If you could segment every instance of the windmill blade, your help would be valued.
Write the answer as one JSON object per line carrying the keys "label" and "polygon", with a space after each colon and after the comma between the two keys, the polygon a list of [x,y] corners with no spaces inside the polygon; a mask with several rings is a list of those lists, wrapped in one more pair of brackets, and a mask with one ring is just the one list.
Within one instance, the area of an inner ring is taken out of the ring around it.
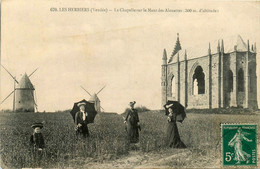
{"label": "windmill blade", "polygon": [[101,89],[96,93],[99,94],[106,86],[106,85]]}
{"label": "windmill blade", "polygon": [[33,97],[34,101],[35,109],[36,107],[36,112],[38,112],[37,98],[36,94],[36,90],[34,90],[35,94],[35,97]]}
{"label": "windmill blade", "polygon": [[101,105],[100,108],[104,111],[105,111],[103,107]]}
{"label": "windmill blade", "polygon": [[34,90],[35,94],[35,102],[36,104],[34,105],[37,105],[37,99],[36,90]]}
{"label": "windmill blade", "polygon": [[81,88],[91,96],[91,95],[84,87],[80,86]]}
{"label": "windmill blade", "polygon": [[18,85],[19,83],[13,75],[1,64],[1,65],[7,72],[16,82]]}
{"label": "windmill blade", "polygon": [[36,112],[38,112],[38,106],[36,105],[35,104]]}
{"label": "windmill blade", "polygon": [[14,93],[15,92],[13,90],[0,104],[0,106],[3,102],[4,104],[4,101],[8,99],[10,96],[10,95]]}
{"label": "windmill blade", "polygon": [[37,67],[28,77],[32,76],[38,69]]}

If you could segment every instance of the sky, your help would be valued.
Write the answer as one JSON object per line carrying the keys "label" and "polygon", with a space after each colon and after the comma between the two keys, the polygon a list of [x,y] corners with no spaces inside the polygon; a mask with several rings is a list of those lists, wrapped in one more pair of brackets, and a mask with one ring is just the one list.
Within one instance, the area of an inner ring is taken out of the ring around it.
{"label": "sky", "polygon": [[[124,3],[117,1],[110,2],[104,1],[70,1],[22,0],[18,2],[13,0],[9,0],[2,3],[2,27],[1,62],[18,80],[25,72],[29,74],[39,68],[30,78],[36,90],[36,99],[39,111],[53,111],[71,109],[74,103],[82,99],[89,99],[89,95],[79,87],[83,86],[92,94],[98,91],[105,85],[104,90],[97,95],[101,101],[101,106],[108,112],[122,113],[130,101],[136,100],[137,106],[142,105],[152,109],[160,109],[161,103],[161,68],[163,51],[164,47],[169,55],[173,51],[178,32],[180,36],[180,41],[183,49],[202,43],[208,49],[208,42],[223,37],[240,34],[245,42],[249,39],[251,44],[256,42],[258,54],[260,47],[260,4],[256,2],[234,2],[230,3],[224,2],[174,2],[166,1],[162,2],[156,1],[128,1]],[[163,9],[167,8],[176,9],[217,9],[218,13],[171,13],[161,12],[139,13],[113,12],[115,8],[146,8]],[[51,7],[64,7],[107,8],[113,11],[106,13],[74,12],[50,12]],[[1,101],[13,90],[13,80],[2,68],[1,73]],[[12,96],[2,104],[0,109],[12,109]],[[258,65],[257,72],[258,77],[260,70]],[[256,61],[259,65],[259,55]],[[258,101],[260,96],[258,89]]]}

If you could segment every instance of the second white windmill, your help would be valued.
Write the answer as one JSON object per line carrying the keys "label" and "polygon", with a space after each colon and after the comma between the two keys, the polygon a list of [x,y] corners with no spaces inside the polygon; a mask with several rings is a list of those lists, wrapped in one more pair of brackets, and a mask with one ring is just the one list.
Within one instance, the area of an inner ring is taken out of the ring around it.
{"label": "second white windmill", "polygon": [[90,96],[90,99],[87,101],[94,103],[95,104],[95,108],[98,113],[100,113],[102,108],[103,112],[105,110],[101,107],[100,102],[101,102],[97,95],[103,90],[106,86],[105,86],[102,88],[96,93],[95,92],[92,96],[83,86],[79,86]]}

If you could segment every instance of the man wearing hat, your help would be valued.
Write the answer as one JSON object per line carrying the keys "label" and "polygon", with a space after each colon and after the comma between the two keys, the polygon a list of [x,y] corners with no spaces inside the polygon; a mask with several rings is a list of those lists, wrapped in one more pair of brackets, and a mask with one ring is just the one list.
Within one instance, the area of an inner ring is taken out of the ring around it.
{"label": "man wearing hat", "polygon": [[76,133],[78,137],[78,134],[82,135],[84,138],[89,137],[89,133],[88,126],[87,127],[88,122],[87,118],[88,114],[85,110],[85,107],[86,103],[82,102],[80,104],[79,102],[77,106],[79,107],[80,111],[77,112],[75,116]]}
{"label": "man wearing hat", "polygon": [[124,123],[128,124],[126,126],[128,138],[130,142],[131,143],[135,143],[139,142],[139,133],[138,129],[141,129],[139,123],[139,117],[137,111],[134,107],[134,106],[136,102],[134,101],[132,102],[130,102],[129,105],[131,109],[127,112],[127,115],[124,122]]}
{"label": "man wearing hat", "polygon": [[34,130],[34,131],[32,135],[31,134],[30,142],[34,147],[36,149],[41,151],[44,147],[45,149],[45,145],[43,136],[41,132],[41,130],[43,127],[43,123],[35,123],[31,126]]}

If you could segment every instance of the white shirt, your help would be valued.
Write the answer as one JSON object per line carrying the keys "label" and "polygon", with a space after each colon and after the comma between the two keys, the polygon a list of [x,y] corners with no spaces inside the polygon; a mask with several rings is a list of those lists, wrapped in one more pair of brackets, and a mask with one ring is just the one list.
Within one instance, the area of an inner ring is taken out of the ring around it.
{"label": "white shirt", "polygon": [[85,121],[87,114],[87,112],[83,112],[82,110],[83,116],[83,121]]}

